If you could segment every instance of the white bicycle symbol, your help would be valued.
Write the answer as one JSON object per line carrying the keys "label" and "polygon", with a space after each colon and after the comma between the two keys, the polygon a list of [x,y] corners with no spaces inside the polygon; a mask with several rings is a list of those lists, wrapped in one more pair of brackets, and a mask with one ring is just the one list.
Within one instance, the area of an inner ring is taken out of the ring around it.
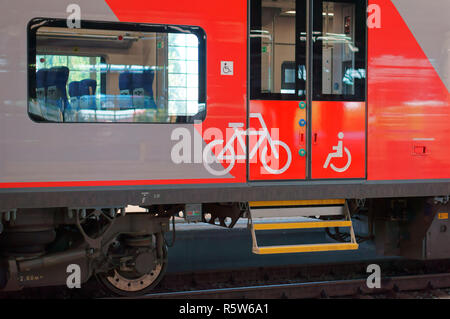
{"label": "white bicycle symbol", "polygon": [[[246,152],[245,142],[243,137],[247,135],[255,135],[260,136],[256,144],[250,152],[249,159],[250,160],[255,156],[259,148],[266,138],[271,150],[271,151],[275,159],[279,159],[279,153],[275,146],[277,145],[286,151],[288,159],[285,165],[280,169],[272,169],[267,163],[267,154],[268,148],[266,144],[261,154],[261,161],[265,169],[272,174],[280,174],[286,171],[290,166],[292,159],[291,151],[287,144],[279,140],[272,140],[266,125],[260,113],[250,113],[249,117],[258,119],[263,130],[253,130],[249,129],[245,130],[239,128],[244,127],[244,123],[229,123],[229,127],[234,129],[234,134],[233,135],[219,154],[215,157],[212,151],[213,147],[223,144],[225,140],[215,140],[209,143],[205,148],[203,152],[203,160],[205,168],[213,175],[220,176],[224,175],[230,172],[234,166],[237,160],[246,160]],[[244,152],[245,153],[237,156],[233,146],[236,139]],[[214,169],[210,164],[223,162],[224,161],[230,164],[225,169],[223,165],[218,165],[224,169],[218,170]],[[230,155],[224,155],[229,151]]]}
{"label": "white bicycle symbol", "polygon": [[[351,163],[351,154],[349,150],[345,147],[343,147],[343,143],[342,139],[344,138],[344,135],[341,131],[338,135],[339,140],[337,146],[333,146],[332,149],[336,152],[332,153],[329,153],[327,157],[326,161],[323,166],[323,168],[327,168],[329,166],[335,171],[340,173],[345,171],[350,167]],[[348,158],[347,163],[344,167],[340,168],[338,168],[332,163],[330,164],[332,158],[341,158],[344,156],[343,151],[344,150],[347,155]]]}

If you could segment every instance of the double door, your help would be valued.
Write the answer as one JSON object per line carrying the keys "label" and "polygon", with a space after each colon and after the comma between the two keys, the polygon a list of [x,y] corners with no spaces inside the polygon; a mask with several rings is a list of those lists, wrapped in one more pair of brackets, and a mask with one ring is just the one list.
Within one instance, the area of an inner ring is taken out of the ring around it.
{"label": "double door", "polygon": [[352,0],[339,1],[297,0],[274,1],[252,0],[250,8],[251,16],[250,39],[250,97],[248,122],[249,128],[255,132],[249,139],[249,151],[259,148],[254,157],[248,159],[249,179],[254,181],[261,180],[353,179],[366,178],[366,9],[364,1]]}

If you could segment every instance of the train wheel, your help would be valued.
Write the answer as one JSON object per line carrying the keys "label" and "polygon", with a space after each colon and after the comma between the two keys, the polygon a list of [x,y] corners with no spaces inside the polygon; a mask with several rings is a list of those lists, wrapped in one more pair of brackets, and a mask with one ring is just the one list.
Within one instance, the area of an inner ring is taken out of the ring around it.
{"label": "train wheel", "polygon": [[137,271],[123,271],[116,269],[108,273],[103,273],[96,275],[101,284],[109,291],[116,295],[130,297],[143,295],[152,291],[156,287],[163,277],[167,269],[167,255],[168,253],[166,244],[163,247],[164,257],[159,261],[154,269],[143,275]]}

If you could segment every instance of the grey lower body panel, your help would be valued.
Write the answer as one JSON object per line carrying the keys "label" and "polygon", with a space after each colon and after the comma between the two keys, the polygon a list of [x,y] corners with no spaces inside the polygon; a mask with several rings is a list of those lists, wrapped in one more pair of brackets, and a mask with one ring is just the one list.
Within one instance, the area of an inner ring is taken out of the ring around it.
{"label": "grey lower body panel", "polygon": [[161,204],[174,204],[195,203],[265,201],[344,198],[348,199],[365,198],[410,197],[442,196],[450,193],[450,180],[440,180],[381,181],[367,181],[363,180],[343,181],[257,182],[238,184],[220,184],[145,186],[62,188],[5,189],[0,190],[0,210],[20,208],[70,207],[96,207],[132,205],[146,206]]}

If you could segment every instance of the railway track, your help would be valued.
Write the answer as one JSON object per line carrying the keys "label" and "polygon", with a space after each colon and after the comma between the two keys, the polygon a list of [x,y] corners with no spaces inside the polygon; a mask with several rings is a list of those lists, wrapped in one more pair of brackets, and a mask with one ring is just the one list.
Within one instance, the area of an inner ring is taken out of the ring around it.
{"label": "railway track", "polygon": [[445,273],[441,274],[433,274],[409,276],[399,276],[382,278],[381,283],[381,288],[367,288],[366,279],[339,280],[316,282],[304,282],[281,284],[247,286],[241,287],[198,290],[156,293],[150,294],[140,297],[142,299],[244,299],[281,299],[322,298],[350,297],[395,298],[399,297],[406,298],[410,298],[421,297],[426,298],[433,297],[445,299],[450,299],[450,273]]}
{"label": "railway track", "polygon": [[[346,263],[311,265],[299,265],[268,267],[257,267],[181,273],[168,273],[153,293],[138,298],[154,299],[181,298],[189,299],[216,298],[248,299],[283,298],[371,298],[394,298],[413,297],[409,292],[417,292],[429,299],[439,295],[445,297],[450,286],[450,260],[432,261],[415,261],[399,259],[391,260],[377,260],[355,263]],[[26,298],[39,299],[53,298],[66,299],[107,298],[112,296],[98,287],[95,279],[82,285],[82,289],[75,289],[71,290],[65,287],[33,288],[14,293],[0,295],[0,299],[22,299]],[[381,269],[381,289],[368,289],[366,282],[368,276],[367,265],[377,263]]]}

